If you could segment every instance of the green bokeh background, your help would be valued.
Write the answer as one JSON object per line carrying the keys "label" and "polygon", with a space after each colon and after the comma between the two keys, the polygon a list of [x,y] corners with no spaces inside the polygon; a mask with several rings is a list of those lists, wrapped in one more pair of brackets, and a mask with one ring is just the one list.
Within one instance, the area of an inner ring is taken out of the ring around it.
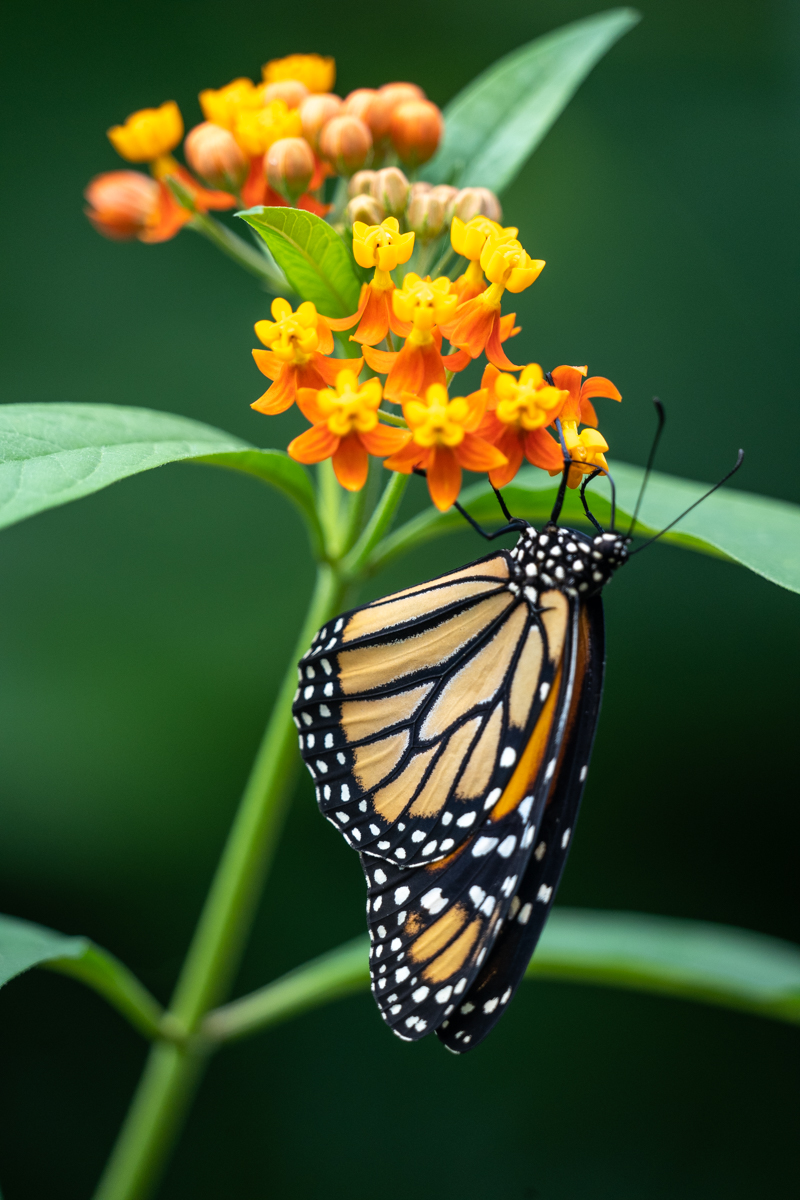
{"label": "green bokeh background", "polygon": [[[93,938],[125,960],[163,1000],[168,996],[281,674],[312,575],[300,523],[282,500],[248,478],[187,465],[162,468],[0,535],[0,910]],[[667,999],[542,983],[526,985],[488,1043],[458,1060],[432,1040],[410,1047],[391,1038],[366,995],[324,1009],[225,1053],[213,1064],[162,1190],[168,1198],[355,1197],[480,1200],[711,1200],[787,1194],[796,1175],[797,1030]],[[689,478],[715,478],[746,448],[738,487],[796,500],[797,401],[789,373],[797,346],[799,8],[790,0],[641,0],[645,19],[598,67],[506,197],[506,214],[548,270],[519,301],[524,361],[583,362],[616,380],[626,400],[600,414],[615,457],[642,462],[650,440],[654,391],[669,409],[661,466]],[[103,131],[135,108],[177,98],[190,125],[201,118],[195,95],[290,51],[313,49],[337,56],[339,91],[409,77],[441,103],[503,53],[553,27],[596,10],[598,0],[461,0],[392,8],[171,1],[15,3],[5,9],[3,87],[5,239],[3,401],[94,401],[147,406],[197,417],[263,445],[283,446],[299,425],[294,413],[269,421],[248,409],[261,384],[248,352],[268,302],[255,283],[188,231],[161,248],[102,241],[81,215],[81,191],[91,174],[120,166]],[[796,757],[799,599],[729,565],[659,546],[621,574],[607,593],[608,688],[579,831],[559,902],[717,920],[798,940]],[[71,981],[34,971],[0,996],[0,1180],[6,1200],[81,1200],[90,1194],[143,1063],[144,1045],[100,1000]],[[236,990],[245,991],[363,929],[363,884],[356,858],[318,815],[304,779]],[[419,552],[370,584],[375,595],[483,553],[467,531]]]}

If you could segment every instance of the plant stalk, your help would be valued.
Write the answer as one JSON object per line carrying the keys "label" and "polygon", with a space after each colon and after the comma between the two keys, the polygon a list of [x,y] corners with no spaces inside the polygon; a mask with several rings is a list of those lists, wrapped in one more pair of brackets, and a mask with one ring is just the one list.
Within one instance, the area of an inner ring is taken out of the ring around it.
{"label": "plant stalk", "polygon": [[251,246],[221,223],[205,214],[196,212],[188,223],[188,227],[206,238],[246,270],[261,279],[269,291],[277,295],[285,295],[289,289],[284,276],[277,268],[273,266],[261,251]]}
{"label": "plant stalk", "polygon": [[[344,587],[340,574],[328,564],[321,564],[308,613],[270,718],[178,982],[167,1019],[190,1038],[210,1008],[226,995],[239,963],[283,823],[297,767],[296,733],[291,714],[296,685],[296,662],[308,646],[315,631],[339,609]],[[152,1048],[146,1069],[95,1196],[95,1200],[143,1200],[151,1194],[176,1139],[202,1073],[204,1054],[190,1041],[187,1047],[160,1042]]]}

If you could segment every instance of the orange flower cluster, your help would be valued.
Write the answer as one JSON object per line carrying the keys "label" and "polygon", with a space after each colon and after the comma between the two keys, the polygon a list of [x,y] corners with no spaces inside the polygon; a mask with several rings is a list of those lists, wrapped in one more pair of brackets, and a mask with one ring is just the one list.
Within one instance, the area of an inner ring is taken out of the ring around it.
{"label": "orange flower cluster", "polygon": [[127,162],[148,164],[153,180],[135,171],[107,172],[95,178],[86,189],[87,215],[99,232],[118,240],[164,241],[172,237],[197,212],[238,207],[294,205],[322,216],[329,210],[323,195],[325,178],[338,174],[348,178],[368,165],[380,167],[388,154],[413,169],[435,153],[443,131],[443,116],[414,83],[392,83],[377,89],[358,89],[343,99],[333,93],[335,60],[310,53],[266,62],[259,84],[243,76],[218,89],[206,89],[198,95],[205,121],[191,129],[184,142],[184,157],[194,176],[171,156],[183,137],[183,119],[175,101],[137,112],[107,132],[114,147]]}
{"label": "orange flower cluster", "polygon": [[[270,351],[253,350],[258,368],[274,382],[252,407],[267,414],[285,411],[296,400],[312,427],[289,444],[289,454],[299,462],[316,463],[330,457],[339,482],[348,490],[359,491],[366,481],[369,454],[384,459],[384,467],[401,473],[424,470],[433,503],[443,512],[457,500],[464,470],[486,473],[497,488],[512,481],[524,460],[555,475],[563,470],[565,453],[571,462],[567,485],[577,487],[586,473],[606,468],[607,443],[599,433],[592,400],[600,396],[621,400],[619,390],[603,376],[586,379],[587,367],[559,366],[546,375],[537,363],[516,367],[507,357],[502,344],[519,332],[514,315],[500,312],[505,292],[519,293],[536,281],[545,263],[530,257],[517,238],[518,231],[479,215],[466,222],[452,217],[451,247],[466,260],[465,270],[455,279],[407,273],[398,287],[390,273],[409,261],[414,250],[415,232],[402,232],[394,216],[370,226],[357,220],[353,227],[353,254],[360,267],[375,269],[372,280],[363,286],[357,311],[345,319],[325,318],[307,301],[294,312],[285,299],[272,302],[273,322],[259,321],[255,332]],[[448,396],[452,376],[485,353],[487,360],[480,389],[466,396]],[[332,358],[333,330],[342,333],[356,327],[349,339],[362,347],[363,359]],[[361,385],[357,381],[364,363],[376,374]],[[399,350],[392,337],[403,339]]]}

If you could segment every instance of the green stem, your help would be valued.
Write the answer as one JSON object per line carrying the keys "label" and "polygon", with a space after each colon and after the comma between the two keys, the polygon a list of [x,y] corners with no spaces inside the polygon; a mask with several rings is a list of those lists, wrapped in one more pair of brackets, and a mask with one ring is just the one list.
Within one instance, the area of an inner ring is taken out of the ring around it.
{"label": "green stem", "polygon": [[277,295],[285,295],[289,289],[283,273],[273,266],[261,251],[254,248],[241,238],[219,222],[205,214],[196,212],[186,226],[206,238],[246,270],[261,279],[269,290]]}
{"label": "green stem", "polygon": [[348,579],[353,579],[362,573],[372,551],[391,525],[408,483],[410,476],[394,471],[361,536],[350,552],[342,561],[340,565],[343,576]]}
{"label": "green stem", "polygon": [[[331,567],[325,563],[318,568],[317,584],[297,646],[286,673],[202,913],[166,1019],[190,1039],[208,1010],[227,993],[239,961],[283,823],[297,765],[296,734],[291,712],[296,685],[296,661],[306,649],[318,627],[338,610],[343,590],[341,576]],[[142,1080],[94,1200],[142,1200],[150,1194],[175,1139],[201,1075],[203,1060],[201,1049],[190,1041],[186,1047],[158,1043],[152,1051]]]}
{"label": "green stem", "polygon": [[145,1036],[152,1039],[173,1036],[168,1022],[164,1023],[165,1015],[159,1003],[123,963],[90,942],[79,958],[57,958],[41,964],[45,968],[76,979],[98,992]]}

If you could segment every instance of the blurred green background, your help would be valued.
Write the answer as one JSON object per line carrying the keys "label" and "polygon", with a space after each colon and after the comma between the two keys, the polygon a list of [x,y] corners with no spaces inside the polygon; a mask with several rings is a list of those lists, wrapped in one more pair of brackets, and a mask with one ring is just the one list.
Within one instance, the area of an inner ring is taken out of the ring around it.
{"label": "blurred green background", "polygon": [[[167,999],[285,662],[312,574],[300,523],[282,500],[250,479],[185,464],[155,471],[9,530],[0,537],[0,910],[91,937],[124,959],[162,999]],[[526,985],[490,1040],[472,1055],[454,1060],[433,1040],[405,1046],[386,1032],[368,995],[331,1006],[225,1053],[213,1064],[162,1190],[169,1198],[343,1197],[574,1200],[787,1195],[796,1173],[797,1030],[666,999],[543,983]],[[506,215],[548,270],[521,299],[523,361],[582,362],[616,381],[626,399],[600,414],[614,457],[641,463],[651,439],[654,391],[669,410],[661,467],[690,478],[715,479],[744,445],[748,458],[735,486],[796,500],[797,401],[791,379],[796,329],[800,11],[794,0],[642,0],[643,22],[600,64],[506,197]],[[190,414],[263,445],[283,446],[299,426],[294,413],[269,421],[247,407],[264,386],[250,359],[253,322],[268,311],[255,283],[188,231],[166,246],[117,245],[98,238],[81,214],[81,190],[93,173],[120,166],[103,133],[132,110],[175,97],[189,126],[201,118],[195,95],[288,52],[311,49],[337,56],[339,92],[407,77],[442,104],[482,68],[531,37],[601,7],[596,0],[461,0],[392,8],[195,2],[15,2],[5,10],[3,87],[6,274],[2,291],[3,401],[108,401]],[[620,575],[607,595],[609,662],[606,698],[580,828],[558,901],[727,922],[798,941],[796,755],[799,599],[730,565],[659,546]],[[0,1183],[6,1200],[88,1197],[143,1065],[144,1045],[95,995],[65,979],[34,971],[0,996]],[[356,858],[317,813],[304,779],[236,991],[248,989],[363,930],[363,882]],[[374,595],[484,553],[469,531],[419,552],[371,584]]]}

